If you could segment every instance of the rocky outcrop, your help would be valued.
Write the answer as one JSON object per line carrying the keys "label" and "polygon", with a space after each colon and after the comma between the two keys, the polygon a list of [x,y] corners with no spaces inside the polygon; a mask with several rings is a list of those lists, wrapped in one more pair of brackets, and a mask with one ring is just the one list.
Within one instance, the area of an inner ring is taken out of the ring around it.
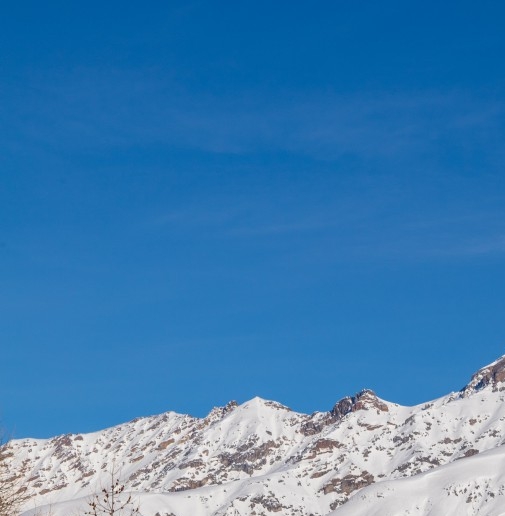
{"label": "rocky outcrop", "polygon": [[467,397],[473,393],[489,386],[494,390],[492,391],[505,390],[505,355],[494,362],[476,372],[472,377],[470,382],[460,391],[463,397]]}
{"label": "rocky outcrop", "polygon": [[346,397],[336,403],[330,413],[333,419],[337,420],[349,413],[361,410],[367,410],[374,409],[380,412],[380,411],[387,412],[388,408],[387,404],[380,400],[372,390],[364,389],[352,397]]}
{"label": "rocky outcrop", "polygon": [[334,492],[341,494],[349,495],[353,492],[374,482],[374,476],[365,470],[359,474],[349,474],[341,478],[336,477],[330,481],[330,482],[323,486],[322,490],[325,495]]}
{"label": "rocky outcrop", "polygon": [[338,401],[331,410],[308,415],[295,412],[276,402],[255,398],[240,405],[235,402],[213,409],[204,419],[168,412],[158,416],[142,418],[94,434],[66,435],[46,440],[28,439],[10,442],[9,446],[14,468],[33,496],[31,507],[51,503],[62,503],[64,509],[53,512],[54,516],[67,516],[65,503],[93,492],[100,488],[111,465],[116,464],[121,470],[121,479],[128,491],[154,496],[153,500],[173,500],[174,505],[160,505],[144,515],[195,514],[229,516],[268,516],[275,513],[291,516],[327,515],[331,510],[344,505],[370,484],[414,476],[459,460],[468,461],[505,443],[505,390],[505,356],[476,372],[463,391],[415,407],[404,407],[383,401],[372,391],[367,389]]}
{"label": "rocky outcrop", "polygon": [[221,419],[234,410],[239,404],[234,400],[233,400],[229,402],[223,407],[214,407],[206,417],[204,420],[206,423],[214,422]]}
{"label": "rocky outcrop", "polygon": [[341,419],[348,414],[354,412],[362,410],[375,410],[378,412],[388,412],[388,405],[379,399],[373,391],[369,389],[364,389],[355,395],[346,397],[337,402],[329,412],[324,413],[314,414],[300,425],[300,431],[303,435],[308,436],[319,434],[329,425],[333,424]]}

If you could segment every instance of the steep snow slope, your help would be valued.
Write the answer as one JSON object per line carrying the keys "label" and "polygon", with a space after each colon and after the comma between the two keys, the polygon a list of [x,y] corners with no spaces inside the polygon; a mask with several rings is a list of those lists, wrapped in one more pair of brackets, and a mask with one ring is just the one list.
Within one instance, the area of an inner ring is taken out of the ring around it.
{"label": "steep snow slope", "polygon": [[[32,497],[26,507],[26,514],[33,514],[33,508],[50,504],[54,516],[76,513],[89,497],[108,481],[108,472],[114,463],[121,471],[121,479],[139,500],[143,515],[207,516],[260,515],[275,512],[285,515],[321,516],[328,514],[356,514],[445,514],[488,514],[501,501],[504,467],[501,445],[505,442],[505,356],[476,373],[465,389],[431,402],[413,407],[404,407],[381,400],[370,390],[339,401],[331,411],[309,415],[297,413],[278,403],[256,398],[241,405],[232,402],[201,419],[169,412],[158,416],[143,418],[93,434],[66,435],[47,440],[26,439],[11,442],[13,463]],[[482,497],[461,509],[461,497],[450,496],[441,506],[443,485],[449,487],[451,474],[462,481],[453,489],[467,481],[467,489],[482,489]],[[473,483],[470,463],[482,468],[494,467],[495,471],[488,474],[482,488]],[[412,488],[420,498],[412,499],[413,506],[401,505],[403,498],[408,505]]]}
{"label": "steep snow slope", "polygon": [[410,515],[455,516],[469,516],[473,515],[500,516],[505,515],[505,447],[501,447],[449,464],[409,478],[380,482],[366,487],[339,509],[333,512],[331,516],[397,516]]}

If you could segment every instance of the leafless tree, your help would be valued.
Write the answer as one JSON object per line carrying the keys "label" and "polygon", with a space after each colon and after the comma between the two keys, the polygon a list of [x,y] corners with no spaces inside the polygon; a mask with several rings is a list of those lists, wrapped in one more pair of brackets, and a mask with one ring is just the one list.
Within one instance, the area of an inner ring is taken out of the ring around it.
{"label": "leafless tree", "polygon": [[15,473],[12,468],[12,460],[13,454],[8,443],[0,443],[0,516],[18,516],[22,504],[27,500],[26,489],[20,483],[19,477]]}
{"label": "leafless tree", "polygon": [[88,510],[84,513],[88,516],[141,516],[139,510],[139,505],[133,499],[131,494],[125,492],[125,485],[120,482],[120,472],[114,463],[109,472],[109,484],[101,488],[100,492],[93,495],[88,504]]}

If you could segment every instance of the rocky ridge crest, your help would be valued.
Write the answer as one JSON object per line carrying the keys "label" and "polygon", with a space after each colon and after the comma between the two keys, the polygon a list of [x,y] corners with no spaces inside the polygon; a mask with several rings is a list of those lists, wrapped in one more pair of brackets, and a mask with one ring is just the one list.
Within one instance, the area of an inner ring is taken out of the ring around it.
{"label": "rocky ridge crest", "polygon": [[265,516],[275,512],[288,516],[323,516],[342,507],[360,491],[376,483],[415,476],[461,459],[465,460],[505,444],[505,356],[476,372],[459,396],[450,395],[415,407],[404,407],[380,400],[373,391],[367,389],[338,401],[331,410],[308,415],[295,412],[277,402],[256,398],[240,405],[235,402],[214,409],[203,419],[171,412],[136,420],[92,434],[70,434],[46,440],[22,439],[10,443],[15,468],[32,495],[31,507],[51,504],[53,516],[67,516],[64,504],[95,492],[105,481],[110,464],[114,462],[121,467],[121,479],[129,490],[146,500],[143,516],[167,515],[186,516],[198,513],[210,516]]}

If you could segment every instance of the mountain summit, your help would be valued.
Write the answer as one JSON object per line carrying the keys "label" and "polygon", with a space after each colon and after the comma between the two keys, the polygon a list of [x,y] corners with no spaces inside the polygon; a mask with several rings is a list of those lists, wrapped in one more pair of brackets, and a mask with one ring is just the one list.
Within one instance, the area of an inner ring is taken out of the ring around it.
{"label": "mountain summit", "polygon": [[462,391],[464,395],[469,395],[470,393],[478,391],[485,387],[491,386],[493,390],[505,390],[505,385],[503,385],[505,381],[505,355],[490,364],[480,369],[472,376],[471,380]]}
{"label": "mountain summit", "polygon": [[23,439],[9,442],[14,468],[31,496],[25,507],[24,516],[43,515],[50,506],[52,516],[64,516],[82,511],[88,498],[107,482],[108,471],[113,463],[120,471],[120,480],[139,502],[142,516],[254,516],[277,514],[299,516],[422,515],[426,514],[499,516],[505,505],[505,380],[505,356],[474,373],[467,387],[460,391],[414,407],[406,407],[380,400],[370,389],[340,400],[331,410],[308,415],[295,412],[277,402],[255,398],[243,404],[231,402],[224,407],[215,408],[203,419],[171,412],[143,418],[92,434],[68,434],[45,440]]}

